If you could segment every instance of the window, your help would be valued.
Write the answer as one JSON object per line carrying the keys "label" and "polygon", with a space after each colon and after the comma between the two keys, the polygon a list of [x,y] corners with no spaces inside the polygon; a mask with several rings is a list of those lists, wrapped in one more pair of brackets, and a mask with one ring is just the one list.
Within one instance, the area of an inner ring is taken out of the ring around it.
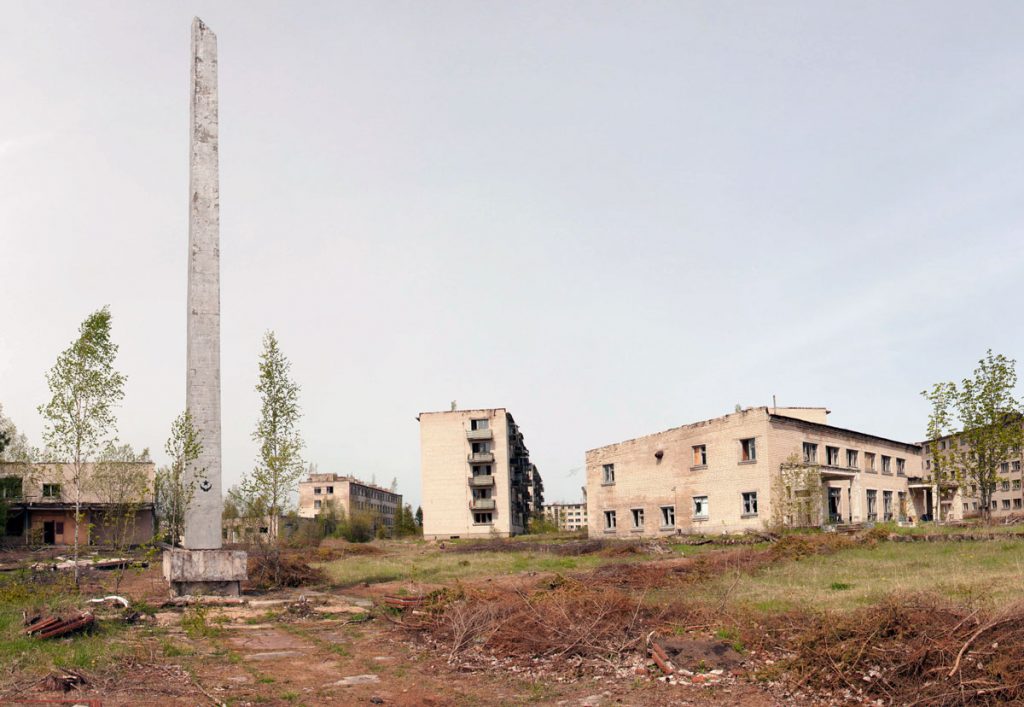
{"label": "window", "polygon": [[803,459],[805,463],[817,463],[817,444],[813,443],[803,442]]}
{"label": "window", "polygon": [[1021,509],[1022,507],[1022,499],[1018,498],[1014,499],[1013,500],[1013,505],[1014,509]]}
{"label": "window", "polygon": [[1000,464],[1000,473],[1005,474],[1009,472],[1009,464],[1008,462],[1004,462]]}
{"label": "window", "polygon": [[741,461],[746,462],[756,461],[756,446],[754,438],[740,440],[741,446]]}
{"label": "window", "polygon": [[693,499],[693,518],[698,519],[707,519],[709,516],[709,511],[708,496],[695,496]]}
{"label": "window", "polygon": [[321,509],[322,505],[322,504],[321,500],[314,500],[314,504],[313,505],[314,509]]}
{"label": "window", "polygon": [[1010,489],[1010,482],[1007,480],[1005,480],[1001,482],[1001,490],[1004,491],[1009,491]]}
{"label": "window", "polygon": [[473,491],[473,499],[487,499],[491,498],[491,488],[484,488],[480,489],[476,488]]}
{"label": "window", "polygon": [[489,512],[476,512],[473,514],[474,520],[474,524],[493,524],[493,514]]}
{"label": "window", "polygon": [[605,530],[616,530],[616,511],[612,510],[613,511],[604,511],[604,524]]}
{"label": "window", "polygon": [[1011,462],[1011,467],[1012,471],[1017,472],[1021,471],[1021,462],[1019,461],[1015,461]]}
{"label": "window", "polygon": [[901,458],[896,458],[896,472],[898,476],[905,476],[905,460]]}
{"label": "window", "polygon": [[1010,508],[1010,502],[1008,499],[1004,499],[1003,501],[1002,499],[1002,509],[1005,510],[1009,510]]}
{"label": "window", "polygon": [[326,489],[326,493],[330,495],[334,493],[334,487],[332,486],[327,486]]}
{"label": "window", "polygon": [[876,455],[873,453],[865,452],[865,467],[866,471],[871,472],[875,472],[876,470],[875,463]]}
{"label": "window", "polygon": [[847,468],[858,468],[858,451],[848,449],[846,454]]}
{"label": "window", "polygon": [[488,476],[492,475],[492,469],[491,465],[473,465],[472,470],[473,476]]}
{"label": "window", "polygon": [[964,512],[968,512],[969,508],[969,504],[967,503],[963,503],[963,510]]}
{"label": "window", "polygon": [[892,474],[891,461],[891,457],[882,454],[881,459],[881,470],[883,474]]}
{"label": "window", "polygon": [[1013,490],[1021,490],[1021,479],[1014,479],[1012,482],[1012,486]]}
{"label": "window", "polygon": [[744,516],[753,516],[757,515],[757,492],[744,492],[742,495],[742,512]]}
{"label": "window", "polygon": [[488,429],[488,424],[489,424],[487,419],[472,419],[470,423],[471,425],[471,430],[484,430]]}
{"label": "window", "polygon": [[50,498],[59,498],[61,495],[61,484],[43,484],[42,489],[42,496]]}
{"label": "window", "polygon": [[892,491],[885,490],[887,491],[883,491],[883,501],[884,521],[888,522],[893,519],[893,510],[892,506],[893,496]]}
{"label": "window", "polygon": [[642,529],[644,525],[644,509],[640,508],[635,509],[631,509],[633,529]]}
{"label": "window", "polygon": [[906,492],[900,491],[897,494],[897,506],[896,511],[898,515],[898,521],[903,522],[907,521],[906,512],[907,507],[906,496]]}
{"label": "window", "polygon": [[877,490],[870,489],[866,491],[867,509],[867,521],[877,521]]}
{"label": "window", "polygon": [[472,442],[472,452],[475,454],[485,454],[491,452],[491,442]]}
{"label": "window", "polygon": [[826,446],[826,464],[829,466],[839,466],[840,449],[836,447]]}
{"label": "window", "polygon": [[615,469],[614,464],[604,464],[603,467],[603,484],[615,484]]}
{"label": "window", "polygon": [[707,454],[706,445],[693,445],[693,465],[698,467],[707,465]]}
{"label": "window", "polygon": [[54,525],[54,531],[56,535],[64,535],[64,522],[60,521],[56,521]]}
{"label": "window", "polygon": [[662,522],[662,527],[666,528],[669,527],[674,527],[675,523],[675,511],[674,506],[661,506]]}
{"label": "window", "polygon": [[321,487],[314,487],[314,495],[320,495],[322,491]]}

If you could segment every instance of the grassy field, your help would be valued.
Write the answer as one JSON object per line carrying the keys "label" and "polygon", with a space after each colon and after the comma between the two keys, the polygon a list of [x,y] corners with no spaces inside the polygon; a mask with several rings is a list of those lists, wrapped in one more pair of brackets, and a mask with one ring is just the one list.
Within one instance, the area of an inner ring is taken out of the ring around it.
{"label": "grassy field", "polygon": [[861,546],[835,553],[778,563],[754,574],[733,574],[720,577],[695,589],[694,597],[719,602],[727,595],[728,602],[764,611],[779,611],[797,608],[845,610],[872,604],[891,594],[934,593],[962,604],[992,608],[1019,598],[1024,575],[1024,540],[1008,540],[981,542],[933,543],[880,543],[874,546]]}
{"label": "grassy field", "polygon": [[373,584],[394,581],[403,581],[441,584],[463,579],[516,574],[526,572],[566,572],[589,569],[607,563],[644,559],[644,555],[633,555],[613,558],[599,555],[563,556],[531,551],[525,542],[523,551],[455,553],[417,546],[388,550],[387,554],[354,556],[320,564],[333,584],[341,588],[364,583]]}

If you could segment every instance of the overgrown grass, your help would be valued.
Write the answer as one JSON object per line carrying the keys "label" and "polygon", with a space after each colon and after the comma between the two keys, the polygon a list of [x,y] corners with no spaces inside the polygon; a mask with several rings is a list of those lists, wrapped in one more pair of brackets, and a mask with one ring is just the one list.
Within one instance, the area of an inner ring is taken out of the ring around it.
{"label": "overgrown grass", "polygon": [[961,525],[950,525],[928,522],[920,523],[911,527],[901,527],[894,523],[879,523],[874,527],[902,535],[987,535],[991,534],[1024,535],[1024,526],[1018,525],[1008,525],[995,521],[989,524],[977,521]]}
{"label": "overgrown grass", "polygon": [[343,587],[366,583],[370,584],[394,581],[407,581],[429,583],[442,583],[477,577],[507,575],[532,571],[541,572],[560,572],[590,569],[600,565],[647,558],[643,555],[612,557],[598,555],[558,556],[541,552],[531,552],[526,542],[523,551],[454,553],[431,549],[414,552],[398,551],[387,555],[355,556],[320,564],[335,585]]}
{"label": "overgrown grass", "polygon": [[1024,540],[1008,539],[1004,541],[957,543],[883,543],[844,550],[837,553],[781,562],[753,574],[731,573],[694,588],[695,597],[720,604],[725,596],[727,602],[766,612],[774,612],[800,608],[842,610],[873,604],[892,594],[932,593],[972,606],[993,607],[1018,598],[1024,577]]}
{"label": "overgrown grass", "polygon": [[98,669],[119,658],[126,648],[124,643],[112,639],[123,632],[124,624],[114,621],[97,622],[90,630],[74,634],[67,638],[44,640],[23,634],[23,611],[33,612],[38,610],[55,613],[78,604],[80,597],[70,578],[62,574],[18,572],[0,575],[0,665],[12,668],[18,673],[39,674],[57,668]]}

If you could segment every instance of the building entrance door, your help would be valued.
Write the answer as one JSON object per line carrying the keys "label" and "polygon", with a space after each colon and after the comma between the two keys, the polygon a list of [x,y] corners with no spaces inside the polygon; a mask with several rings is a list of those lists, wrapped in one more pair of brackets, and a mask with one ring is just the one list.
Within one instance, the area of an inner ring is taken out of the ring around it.
{"label": "building entrance door", "polygon": [[840,513],[841,495],[842,490],[838,488],[830,488],[828,495],[828,505],[829,523],[842,523],[842,518]]}
{"label": "building entrance door", "polygon": [[55,544],[55,521],[44,521],[43,526],[43,543],[51,545]]}

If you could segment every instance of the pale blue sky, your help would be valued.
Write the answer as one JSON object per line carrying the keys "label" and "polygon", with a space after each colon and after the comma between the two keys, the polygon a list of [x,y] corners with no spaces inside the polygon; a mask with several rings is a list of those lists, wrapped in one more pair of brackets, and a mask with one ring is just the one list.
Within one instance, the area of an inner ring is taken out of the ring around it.
{"label": "pale blue sky", "polygon": [[44,374],[88,312],[109,303],[129,388],[120,415],[122,440],[161,451],[172,418],[183,407],[187,214],[188,33],[192,14],[199,14],[220,37],[224,480],[232,484],[253,464],[256,361],[263,329],[274,328],[302,386],[307,456],[323,470],[398,481],[414,505],[419,499],[417,411],[504,405],[520,423],[551,500],[578,498],[584,450],[731,411],[735,404],[828,405],[835,424],[911,441],[922,437],[927,409],[918,392],[933,381],[964,376],[988,347],[1018,358],[1024,338],[1016,322],[1024,264],[1024,4],[1017,2],[192,2],[5,2],[0,27],[0,312],[0,399],[7,414],[38,443],[41,423],[34,409],[47,398]]}

